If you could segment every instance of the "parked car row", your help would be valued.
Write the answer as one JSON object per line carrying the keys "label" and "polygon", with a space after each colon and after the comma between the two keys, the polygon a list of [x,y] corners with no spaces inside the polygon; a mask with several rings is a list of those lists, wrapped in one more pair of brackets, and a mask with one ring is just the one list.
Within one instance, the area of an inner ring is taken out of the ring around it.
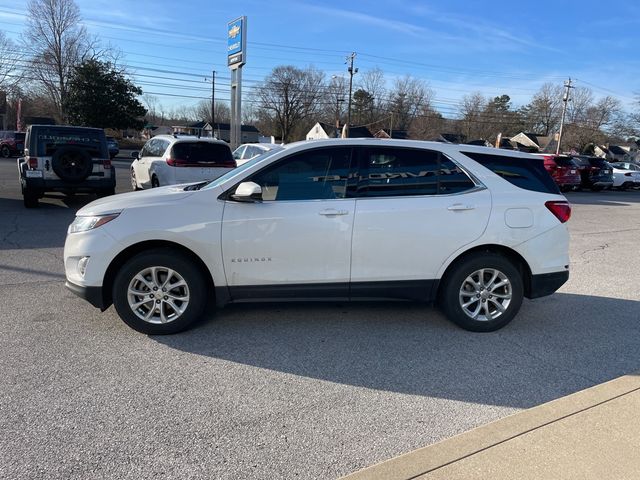
{"label": "parked car row", "polygon": [[545,169],[547,170],[558,186],[564,192],[573,190],[588,189],[595,191],[614,188],[619,189],[640,188],[640,166],[630,162],[610,163],[599,157],[584,155],[550,155],[543,155]]}

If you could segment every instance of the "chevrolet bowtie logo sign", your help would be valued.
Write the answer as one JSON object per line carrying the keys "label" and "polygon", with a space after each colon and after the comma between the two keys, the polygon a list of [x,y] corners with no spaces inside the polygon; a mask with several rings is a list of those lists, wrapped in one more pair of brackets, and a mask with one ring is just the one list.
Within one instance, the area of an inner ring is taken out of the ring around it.
{"label": "chevrolet bowtie logo sign", "polygon": [[238,25],[234,25],[230,30],[229,28],[228,34],[229,38],[235,39],[238,35],[240,32],[240,28]]}

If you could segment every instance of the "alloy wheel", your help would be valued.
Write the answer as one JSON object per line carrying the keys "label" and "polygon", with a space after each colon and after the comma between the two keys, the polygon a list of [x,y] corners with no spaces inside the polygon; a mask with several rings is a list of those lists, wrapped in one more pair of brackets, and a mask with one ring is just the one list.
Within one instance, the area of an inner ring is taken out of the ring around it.
{"label": "alloy wheel", "polygon": [[137,317],[146,322],[153,324],[164,324],[172,322],[179,318],[185,311],[189,305],[190,295],[188,285],[182,276],[171,268],[160,266],[146,267],[136,274],[129,283],[127,294],[128,305]]}
{"label": "alloy wheel", "polygon": [[459,300],[460,306],[465,314],[474,320],[481,321],[491,321],[496,319],[503,315],[511,302],[513,293],[511,283],[507,276],[502,272],[496,269],[490,268],[486,268],[477,270],[470,274],[463,282],[459,292]]}

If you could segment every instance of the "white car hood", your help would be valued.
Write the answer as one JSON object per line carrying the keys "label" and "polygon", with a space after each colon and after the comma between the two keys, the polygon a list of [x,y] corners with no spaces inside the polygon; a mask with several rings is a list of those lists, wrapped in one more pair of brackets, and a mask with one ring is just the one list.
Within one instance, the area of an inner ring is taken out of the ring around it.
{"label": "white car hood", "polygon": [[135,208],[151,206],[155,206],[167,203],[173,204],[177,201],[192,195],[196,191],[184,191],[185,184],[176,186],[160,187],[142,191],[119,194],[96,200],[81,208],[76,214],[78,216],[89,216],[120,212],[127,208]]}

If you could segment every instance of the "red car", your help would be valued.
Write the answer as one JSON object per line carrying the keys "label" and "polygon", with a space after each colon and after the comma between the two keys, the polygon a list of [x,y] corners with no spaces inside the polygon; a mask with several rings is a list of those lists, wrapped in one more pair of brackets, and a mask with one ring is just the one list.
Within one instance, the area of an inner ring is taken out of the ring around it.
{"label": "red car", "polygon": [[546,154],[542,156],[544,160],[544,166],[560,189],[562,192],[573,190],[579,188],[581,184],[581,177],[578,165],[574,161],[571,156]]}
{"label": "red car", "polygon": [[18,156],[23,155],[25,135],[25,132],[9,131],[0,131],[0,156],[7,158],[13,155]]}

